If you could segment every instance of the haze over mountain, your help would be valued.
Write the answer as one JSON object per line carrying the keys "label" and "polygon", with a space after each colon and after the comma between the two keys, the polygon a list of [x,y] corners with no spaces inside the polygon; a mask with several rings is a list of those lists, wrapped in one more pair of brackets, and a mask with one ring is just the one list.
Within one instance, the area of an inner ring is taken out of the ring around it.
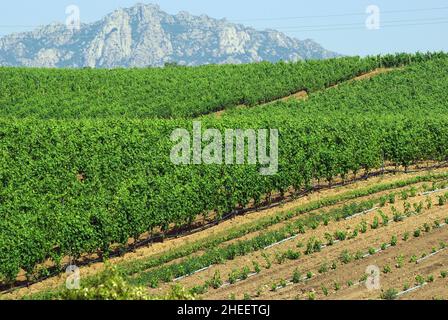
{"label": "haze over mountain", "polygon": [[63,24],[53,24],[28,32],[13,34],[0,38],[0,66],[57,67],[92,67],[103,68],[161,66],[172,61],[184,65],[197,65],[215,63],[245,63],[261,61],[275,62],[280,60],[293,61],[304,59],[323,59],[339,56],[335,53],[327,50],[312,40],[299,40],[274,30],[259,31],[245,26],[211,18],[205,15],[194,16],[186,12],[171,15],[164,12],[157,5],[147,4],[139,4],[127,9],[119,9],[96,22],[88,24],[82,24],[80,30],[70,30]]}

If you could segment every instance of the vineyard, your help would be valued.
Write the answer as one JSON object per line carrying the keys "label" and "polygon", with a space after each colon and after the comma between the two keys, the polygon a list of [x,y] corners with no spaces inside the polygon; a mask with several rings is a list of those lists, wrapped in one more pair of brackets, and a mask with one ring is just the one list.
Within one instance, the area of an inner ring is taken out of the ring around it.
{"label": "vineyard", "polygon": [[[0,68],[0,75],[0,204],[0,281],[4,290],[42,280],[63,271],[68,262],[88,263],[119,255],[145,244],[160,251],[135,259],[116,258],[119,271],[131,285],[145,287],[150,294],[166,294],[174,283],[187,288],[191,294],[208,299],[310,299],[405,298],[420,294],[446,298],[446,264],[448,172],[445,168],[448,155],[448,98],[448,55],[420,54],[271,64],[265,63],[238,66],[172,67],[156,69],[114,70],[51,70]],[[175,165],[170,161],[171,133],[178,128],[193,129],[193,122],[200,119],[203,129],[279,129],[279,169],[277,175],[263,176],[259,174],[260,165]],[[380,266],[383,292],[366,290],[366,266]],[[359,81],[346,81],[379,68],[392,68],[389,72]],[[303,90],[309,94],[306,100],[275,100]],[[224,111],[218,118],[213,113],[217,111]]]}
{"label": "vineyard", "polygon": [[92,119],[116,117],[125,118],[188,118],[241,105],[253,105],[274,100],[302,90],[313,92],[336,84],[375,69],[402,66],[413,62],[429,60],[445,54],[394,55],[363,58],[353,57],[316,61],[271,64],[267,63],[217,66],[132,69],[98,70],[92,69],[75,70],[67,69],[34,69],[0,68],[0,116],[20,118],[28,117],[42,119]]}

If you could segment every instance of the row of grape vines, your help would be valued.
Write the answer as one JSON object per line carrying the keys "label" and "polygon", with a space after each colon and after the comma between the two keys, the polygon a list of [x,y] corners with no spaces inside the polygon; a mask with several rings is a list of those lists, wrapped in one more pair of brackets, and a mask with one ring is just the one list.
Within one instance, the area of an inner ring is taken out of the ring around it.
{"label": "row of grape vines", "polygon": [[253,202],[260,203],[265,195],[275,192],[284,193],[292,187],[298,191],[311,185],[314,179],[331,181],[337,177],[381,167],[385,161],[405,166],[424,160],[442,161],[448,159],[448,119],[445,112],[447,105],[448,59],[440,57],[411,66],[402,71],[387,74],[362,84],[351,84],[316,95],[306,102],[285,102],[257,110],[257,116],[229,115],[220,119],[203,119],[202,128],[216,128],[223,132],[226,128],[279,129],[279,170],[276,175],[264,176],[259,174],[260,165],[174,165],[170,160],[171,143],[170,136],[175,128],[192,129],[192,121],[187,119],[168,120],[158,119],[84,119],[76,120],[0,119],[0,263],[0,277],[4,283],[14,281],[21,269],[30,277],[40,272],[39,266],[49,259],[57,265],[67,256],[75,258],[87,253],[109,252],[113,244],[127,245],[130,238],[136,239],[146,232],[189,224],[198,216],[214,212],[221,215]]}
{"label": "row of grape vines", "polygon": [[361,58],[357,57],[346,57],[321,61],[313,61],[289,63],[261,63],[241,65],[213,65],[198,67],[181,67],[101,70],[89,69],[34,69],[0,68],[0,116],[21,118],[26,117],[45,119],[77,119],[121,117],[132,118],[168,118],[193,117],[240,105],[253,105],[274,100],[302,90],[315,91],[344,81],[379,67],[395,67],[443,56],[443,53],[410,55],[406,54]]}

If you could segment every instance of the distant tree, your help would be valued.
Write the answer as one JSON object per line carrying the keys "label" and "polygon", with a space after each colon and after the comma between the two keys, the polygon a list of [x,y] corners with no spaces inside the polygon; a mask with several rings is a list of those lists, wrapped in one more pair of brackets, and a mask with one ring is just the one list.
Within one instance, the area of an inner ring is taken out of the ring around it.
{"label": "distant tree", "polygon": [[164,67],[179,67],[180,65],[176,62],[165,62]]}

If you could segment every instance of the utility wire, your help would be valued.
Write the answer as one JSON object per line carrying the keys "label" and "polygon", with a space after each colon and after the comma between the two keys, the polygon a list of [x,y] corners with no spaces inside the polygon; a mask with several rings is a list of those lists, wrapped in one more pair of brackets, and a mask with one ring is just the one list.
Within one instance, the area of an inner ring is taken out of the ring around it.
{"label": "utility wire", "polygon": [[[363,23],[351,23],[349,24],[338,24],[316,25],[308,25],[293,27],[275,28],[275,30],[281,30],[284,32],[304,32],[327,31],[350,30],[366,30],[366,25]],[[437,17],[439,18],[427,19],[409,19],[403,20],[387,21],[380,23],[379,28],[385,28],[407,26],[420,26],[429,25],[444,24],[448,22],[448,17]],[[74,35],[75,39],[79,40],[86,39],[92,39],[92,36],[88,35],[77,34],[78,31],[67,31],[62,33],[57,33],[57,36],[70,36]],[[415,21],[419,21],[419,23],[414,23]],[[106,33],[104,36],[108,36]],[[13,36],[14,34],[10,35]]]}
{"label": "utility wire", "polygon": [[[288,20],[301,19],[324,18],[336,17],[359,16],[365,16],[368,14],[359,12],[357,13],[346,13],[327,15],[318,15],[302,16],[288,17],[266,18],[242,19],[228,19],[229,21],[236,22],[264,21]],[[433,11],[448,10],[448,5],[443,7],[423,8],[418,9],[396,10],[390,10],[380,11],[381,14],[402,13],[425,12],[429,11]],[[0,25],[0,28],[32,28],[46,26],[44,25]]]}
{"label": "utility wire", "polygon": [[[361,16],[365,16],[368,14],[359,12],[357,13],[346,13],[326,15],[301,16],[296,16],[271,18],[237,19],[229,19],[229,21],[236,22],[241,22],[264,21],[288,20],[304,19],[325,18],[338,17]],[[399,10],[392,10],[380,11],[381,14],[402,13],[409,13],[422,12],[433,11],[448,10],[448,6],[444,6],[446,7],[426,8],[417,9]]]}
{"label": "utility wire", "polygon": [[[358,23],[337,24],[315,25],[292,26],[286,27],[275,27],[275,29],[279,29],[283,30],[286,29],[290,30],[294,29],[311,28],[326,28],[324,27],[331,28],[335,27],[352,26],[365,26],[365,24],[364,23],[356,22]],[[448,17],[439,17],[437,18],[433,18],[413,19],[397,20],[387,21],[381,22],[380,25],[399,23],[405,23],[426,22],[434,22],[442,20],[447,20],[448,18]]]}
{"label": "utility wire", "polygon": [[[448,24],[448,19],[445,21],[434,22],[422,23],[415,23],[388,25],[380,25],[379,29],[399,27],[416,26],[435,25]],[[309,32],[330,31],[351,30],[367,30],[365,25],[364,27],[358,26],[360,27],[350,27],[342,28],[344,27],[338,28],[337,28],[312,29],[294,30],[290,32]]]}

